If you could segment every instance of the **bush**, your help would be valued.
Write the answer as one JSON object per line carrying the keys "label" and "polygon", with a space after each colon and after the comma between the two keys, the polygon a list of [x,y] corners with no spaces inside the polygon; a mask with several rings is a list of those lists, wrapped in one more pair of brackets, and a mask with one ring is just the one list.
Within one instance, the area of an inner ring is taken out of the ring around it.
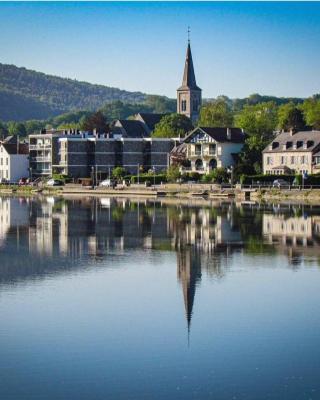
{"label": "bush", "polygon": [[72,177],[71,179],[68,175],[54,173],[53,175],[52,173],[52,179],[64,182],[65,183],[71,182],[72,181]]}
{"label": "bush", "polygon": [[118,181],[120,181],[125,176],[125,172],[126,172],[124,168],[122,167],[117,167],[112,170],[112,176]]}
{"label": "bush", "polygon": [[167,175],[167,180],[170,182],[176,182],[181,176],[181,174],[178,166],[170,166],[167,171],[166,177]]}
{"label": "bush", "polygon": [[[167,180],[167,178],[165,174],[156,174],[155,176],[148,174],[140,174],[139,177],[139,182],[142,183],[146,183],[144,182],[149,181],[153,184],[154,180],[156,184],[160,184],[162,182],[166,182]],[[133,175],[130,179],[132,184],[134,184],[138,183],[138,177],[137,175]]]}
{"label": "bush", "polygon": [[190,173],[186,173],[182,175],[183,182],[184,181],[194,181],[198,182],[200,180],[201,176],[198,172],[188,172]]}
{"label": "bush", "polygon": [[293,175],[246,175],[242,175],[240,179],[242,179],[239,181],[243,184],[250,184],[259,182],[262,183],[272,183],[274,180],[278,179],[282,179],[286,181],[291,184],[293,183],[294,177]]}

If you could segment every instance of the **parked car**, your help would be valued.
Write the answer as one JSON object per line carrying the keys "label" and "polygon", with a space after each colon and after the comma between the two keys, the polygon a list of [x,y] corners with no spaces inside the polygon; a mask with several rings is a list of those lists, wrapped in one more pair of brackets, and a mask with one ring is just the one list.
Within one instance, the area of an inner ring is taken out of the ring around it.
{"label": "parked car", "polygon": [[283,179],[277,179],[273,181],[273,185],[271,186],[278,188],[285,187],[289,186],[289,183]]}
{"label": "parked car", "polygon": [[99,186],[103,187],[107,187],[110,188],[115,186],[115,183],[110,179],[106,179],[102,181],[101,181],[99,185]]}
{"label": "parked car", "polygon": [[3,178],[0,178],[0,184],[4,184],[8,183],[7,179]]}
{"label": "parked car", "polygon": [[18,184],[20,185],[24,185],[29,184],[29,178],[20,178]]}
{"label": "parked car", "polygon": [[65,184],[62,181],[53,179],[49,179],[46,183],[47,186],[62,186]]}

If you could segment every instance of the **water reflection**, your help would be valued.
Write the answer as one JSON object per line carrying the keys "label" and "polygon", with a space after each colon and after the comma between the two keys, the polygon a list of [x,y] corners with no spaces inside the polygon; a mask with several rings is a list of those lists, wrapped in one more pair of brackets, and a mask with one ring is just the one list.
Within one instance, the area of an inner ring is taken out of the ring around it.
{"label": "water reflection", "polygon": [[76,268],[86,268],[90,259],[97,261],[123,255],[130,250],[159,251],[175,251],[177,256],[177,277],[182,289],[188,330],[190,329],[195,293],[203,272],[216,279],[220,279],[228,272],[228,259],[235,253],[264,256],[270,254],[278,253],[286,256],[290,267],[295,268],[304,260],[310,258],[317,263],[320,253],[320,207],[301,205],[264,205],[218,202],[212,203],[190,202],[185,204],[167,200],[138,200],[99,198],[88,199],[36,198],[12,198],[0,197],[0,283],[5,284],[13,284],[30,278],[38,279],[47,275]]}

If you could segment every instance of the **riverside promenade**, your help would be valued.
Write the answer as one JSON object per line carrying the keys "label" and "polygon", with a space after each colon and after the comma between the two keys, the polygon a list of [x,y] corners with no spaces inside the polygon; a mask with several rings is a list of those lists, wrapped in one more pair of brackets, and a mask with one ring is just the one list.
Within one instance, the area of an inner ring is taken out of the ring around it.
{"label": "riverside promenade", "polygon": [[195,198],[210,199],[235,199],[243,201],[299,201],[316,203],[320,201],[320,187],[288,187],[278,188],[262,186],[246,185],[237,184],[233,185],[205,184],[191,183],[193,184],[164,184],[147,187],[141,184],[126,186],[121,185],[115,188],[95,187],[86,187],[79,184],[69,184],[59,187],[44,187],[40,188],[29,186],[0,186],[0,195],[22,195],[35,195],[39,194],[46,195],[57,195],[98,196],[127,197],[132,198],[141,197],[150,198],[165,197],[185,199]]}

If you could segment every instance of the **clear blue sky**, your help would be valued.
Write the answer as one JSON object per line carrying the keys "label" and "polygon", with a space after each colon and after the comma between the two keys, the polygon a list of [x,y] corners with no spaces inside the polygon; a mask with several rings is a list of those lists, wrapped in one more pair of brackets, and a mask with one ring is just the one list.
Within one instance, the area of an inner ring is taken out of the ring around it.
{"label": "clear blue sky", "polygon": [[133,90],[175,97],[176,89],[181,83],[187,39],[187,26],[191,25],[191,40],[197,83],[203,90],[203,97],[214,97],[223,94],[233,97],[243,97],[255,92],[280,96],[307,96],[320,92],[320,3],[244,3],[238,2],[214,3],[176,2],[140,3],[129,2],[115,3],[0,3],[0,62],[13,64],[56,75]]}

